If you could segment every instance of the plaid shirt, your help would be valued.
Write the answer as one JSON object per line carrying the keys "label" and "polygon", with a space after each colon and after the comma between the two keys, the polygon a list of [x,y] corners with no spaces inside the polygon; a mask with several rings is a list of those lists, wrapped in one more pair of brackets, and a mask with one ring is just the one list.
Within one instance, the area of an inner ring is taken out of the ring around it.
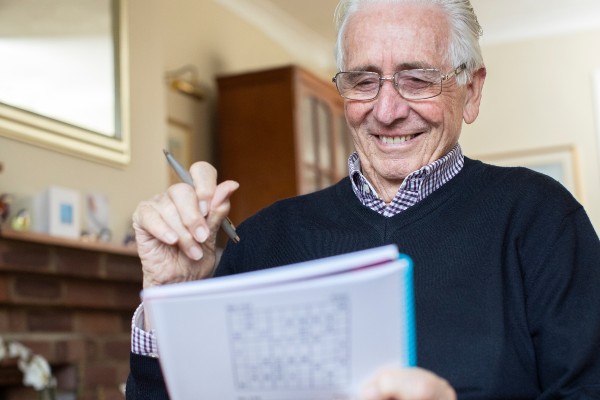
{"label": "plaid shirt", "polygon": [[158,357],[158,348],[155,335],[154,330],[148,331],[143,330],[144,324],[144,313],[143,304],[141,304],[136,310],[133,317],[132,322],[131,349],[132,353],[152,357]]}
{"label": "plaid shirt", "polygon": [[[448,154],[432,163],[425,166],[418,170],[413,172],[406,177],[391,203],[387,205],[378,195],[371,184],[361,172],[360,161],[356,152],[351,155],[348,160],[349,174],[354,192],[362,204],[384,216],[391,217],[418,203],[455,176],[462,168],[464,164],[464,156],[458,143]],[[153,330],[148,332],[143,330],[144,310],[141,304],[134,314],[132,321],[132,339],[131,343],[132,353],[154,357],[158,356],[156,338]]]}
{"label": "plaid shirt", "polygon": [[462,168],[464,164],[464,157],[460,147],[457,143],[448,154],[432,163],[425,166],[407,176],[390,204],[386,204],[379,196],[371,184],[361,172],[360,160],[357,153],[353,153],[348,160],[349,172],[354,192],[362,204],[384,216],[391,217],[418,203],[455,176]]}

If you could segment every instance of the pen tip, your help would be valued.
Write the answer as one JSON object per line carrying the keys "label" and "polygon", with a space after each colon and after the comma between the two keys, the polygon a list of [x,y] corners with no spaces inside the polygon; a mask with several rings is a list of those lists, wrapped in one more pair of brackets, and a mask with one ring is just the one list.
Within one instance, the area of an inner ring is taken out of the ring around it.
{"label": "pen tip", "polygon": [[163,153],[166,155],[170,154],[169,153],[166,149],[163,149]]}

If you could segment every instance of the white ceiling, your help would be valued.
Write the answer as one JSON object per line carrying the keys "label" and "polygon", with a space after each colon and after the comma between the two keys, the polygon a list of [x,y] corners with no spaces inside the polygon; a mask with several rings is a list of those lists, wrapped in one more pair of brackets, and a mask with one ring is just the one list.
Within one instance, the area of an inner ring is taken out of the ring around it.
{"label": "white ceiling", "polygon": [[[323,70],[333,70],[333,50],[335,37],[333,14],[338,0],[214,0],[262,30],[299,60],[306,60],[309,54],[308,62]],[[600,0],[471,0],[484,31],[482,41],[484,45],[600,27]],[[49,32],[47,27],[29,23],[35,15],[53,15],[66,21],[58,28],[61,32],[76,29],[80,32],[107,29],[108,19],[96,18],[96,22],[76,16],[83,10],[89,15],[107,15],[109,0],[0,0],[0,35],[12,35],[16,32],[34,34],[43,28],[45,35]],[[90,11],[102,7],[102,12]]]}
{"label": "white ceiling", "polygon": [[[332,68],[332,52],[335,36],[333,20],[333,13],[338,0],[243,0],[213,0],[227,7],[258,27],[290,51],[301,55],[314,54],[314,60],[321,68]],[[588,29],[600,28],[600,0],[471,0],[484,31],[482,44],[493,44]]]}
{"label": "white ceiling", "polygon": [[[491,36],[490,40],[494,41],[505,40],[527,34],[561,32],[566,29],[570,30],[584,28],[592,26],[600,26],[600,0],[470,0],[475,10],[487,36]],[[334,36],[334,31],[332,15],[338,0],[304,0],[300,1],[286,0],[264,0],[264,3],[287,14],[309,29],[326,38]],[[263,0],[249,0],[258,2]]]}

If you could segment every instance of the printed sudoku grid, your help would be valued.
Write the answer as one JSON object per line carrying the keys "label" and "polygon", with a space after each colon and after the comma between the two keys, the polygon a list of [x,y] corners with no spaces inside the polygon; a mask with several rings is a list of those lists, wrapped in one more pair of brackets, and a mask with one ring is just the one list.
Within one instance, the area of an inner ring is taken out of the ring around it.
{"label": "printed sudoku grid", "polygon": [[314,390],[346,387],[350,381],[350,305],[348,297],[344,295],[335,295],[325,300],[291,305],[253,306],[249,304],[230,305],[228,309],[229,336],[231,343],[233,368],[235,375],[235,383],[238,390],[287,390],[291,389]]}

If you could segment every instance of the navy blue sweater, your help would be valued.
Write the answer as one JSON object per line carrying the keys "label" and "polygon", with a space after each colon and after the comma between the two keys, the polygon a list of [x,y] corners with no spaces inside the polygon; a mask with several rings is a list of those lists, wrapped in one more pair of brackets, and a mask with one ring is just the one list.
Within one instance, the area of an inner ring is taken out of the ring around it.
{"label": "navy blue sweater", "polygon": [[[242,243],[227,245],[216,275],[239,273],[394,243],[414,260],[418,366],[431,370],[448,380],[456,390],[460,399],[513,399],[600,398],[600,242],[583,208],[561,185],[546,176],[521,168],[499,168],[466,158],[464,168],[456,177],[415,206],[391,218],[384,217],[363,206],[354,195],[348,177],[326,190],[281,201],[261,211],[241,224],[238,230]],[[161,398],[149,379],[159,376],[157,363],[132,354],[132,369],[129,381],[128,398]],[[135,396],[134,390],[141,385],[155,397]]]}

